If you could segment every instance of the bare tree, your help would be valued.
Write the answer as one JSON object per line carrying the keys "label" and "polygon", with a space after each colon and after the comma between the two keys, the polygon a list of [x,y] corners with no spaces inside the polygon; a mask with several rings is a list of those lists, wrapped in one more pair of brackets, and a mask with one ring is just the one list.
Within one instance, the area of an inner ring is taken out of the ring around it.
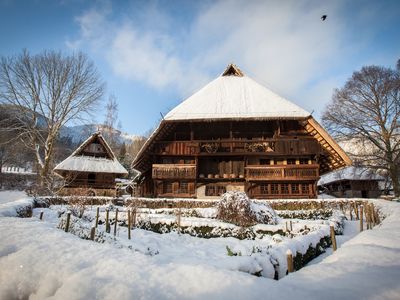
{"label": "bare tree", "polygon": [[106,112],[105,119],[102,131],[102,133],[105,138],[112,148],[115,150],[117,145],[117,133],[116,128],[118,117],[118,106],[115,95],[110,95],[107,103],[105,109],[106,107]]}
{"label": "bare tree", "polygon": [[[358,71],[353,73],[352,77],[347,81],[343,88],[335,90],[331,103],[327,106],[323,116],[323,123],[332,134],[338,138],[353,141],[353,147],[358,153],[358,160],[366,165],[385,170],[390,176],[396,196],[400,196],[399,174],[400,170],[400,125],[399,121],[400,113],[400,68],[394,69],[377,66],[367,66]],[[362,148],[361,152],[356,148]]]}
{"label": "bare tree", "polygon": [[19,126],[18,130],[20,139],[30,148],[34,151],[39,169],[41,187],[45,187],[47,181],[51,176],[55,142],[62,127],[70,121],[85,117],[95,108],[103,95],[104,85],[93,63],[83,53],[65,55],[60,52],[46,51],[36,55],[32,55],[25,49],[20,55],[9,57],[2,57],[0,64],[0,101],[13,107]]}

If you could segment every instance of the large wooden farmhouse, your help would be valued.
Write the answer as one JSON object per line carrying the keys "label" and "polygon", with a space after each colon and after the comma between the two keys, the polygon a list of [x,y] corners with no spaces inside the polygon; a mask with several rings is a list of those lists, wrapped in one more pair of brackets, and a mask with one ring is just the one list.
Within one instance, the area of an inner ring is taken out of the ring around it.
{"label": "large wooden farmhouse", "polygon": [[116,186],[115,179],[120,176],[124,176],[128,175],[128,171],[120,164],[110,147],[100,133],[96,132],[85,141],[68,157],[56,166],[54,171],[60,175],[65,179],[65,185],[60,194],[70,194],[83,193],[91,195],[106,196],[115,196],[115,188]]}
{"label": "large wooden farmhouse", "polygon": [[315,198],[317,194],[317,182],[321,174],[351,164],[350,159],[339,146],[313,118],[307,111],[275,94],[245,75],[234,65],[229,65],[223,74],[169,112],[141,149],[133,163],[133,167],[142,173],[140,192],[142,196],[167,197],[190,197],[205,198],[218,196],[229,190],[245,191],[251,198]]}

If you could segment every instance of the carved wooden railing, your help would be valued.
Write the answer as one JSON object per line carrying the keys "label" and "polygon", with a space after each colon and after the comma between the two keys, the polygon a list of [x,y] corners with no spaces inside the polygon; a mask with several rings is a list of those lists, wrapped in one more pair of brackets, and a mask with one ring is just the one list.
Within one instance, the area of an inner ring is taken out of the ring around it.
{"label": "carved wooden railing", "polygon": [[320,150],[318,143],[315,139],[266,139],[262,140],[212,140],[190,141],[181,141],[159,142],[155,148],[155,153],[159,154],[176,155],[189,155],[204,154],[227,153],[270,153],[295,154],[317,154]]}
{"label": "carved wooden railing", "polygon": [[307,165],[268,165],[246,166],[246,180],[309,180],[314,180],[318,179],[319,175],[319,165],[315,164],[311,164]]}
{"label": "carved wooden railing", "polygon": [[195,179],[196,177],[196,165],[190,164],[153,164],[152,169],[152,178],[155,179]]}

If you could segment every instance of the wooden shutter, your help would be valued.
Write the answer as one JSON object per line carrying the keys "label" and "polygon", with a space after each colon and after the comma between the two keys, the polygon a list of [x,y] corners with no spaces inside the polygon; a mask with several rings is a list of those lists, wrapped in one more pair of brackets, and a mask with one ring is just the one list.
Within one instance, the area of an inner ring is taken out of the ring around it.
{"label": "wooden shutter", "polygon": [[188,193],[191,194],[195,194],[195,183],[193,182],[189,182],[188,185]]}

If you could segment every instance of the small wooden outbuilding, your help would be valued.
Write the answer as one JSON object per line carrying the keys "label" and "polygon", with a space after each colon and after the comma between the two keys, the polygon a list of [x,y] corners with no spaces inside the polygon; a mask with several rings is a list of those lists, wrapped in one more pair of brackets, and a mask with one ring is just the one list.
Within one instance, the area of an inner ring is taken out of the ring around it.
{"label": "small wooden outbuilding", "polygon": [[381,192],[378,183],[384,181],[384,178],[376,173],[376,171],[363,167],[350,166],[350,167],[345,168],[333,171],[322,176],[318,182],[318,187],[320,191],[337,197],[356,198],[376,198],[380,196]]}
{"label": "small wooden outbuilding", "polygon": [[60,194],[82,194],[97,196],[115,196],[115,186],[116,188],[115,178],[128,175],[128,171],[122,166],[100,132],[96,132],[85,141],[68,157],[56,166],[54,171],[60,175],[65,179],[65,185]]}

